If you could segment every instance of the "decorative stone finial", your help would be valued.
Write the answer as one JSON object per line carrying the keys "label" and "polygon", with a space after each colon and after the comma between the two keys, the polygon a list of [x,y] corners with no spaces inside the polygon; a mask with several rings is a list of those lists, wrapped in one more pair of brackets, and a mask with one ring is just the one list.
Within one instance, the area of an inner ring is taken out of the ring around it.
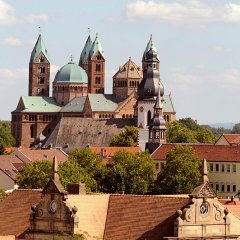
{"label": "decorative stone finial", "polygon": [[203,183],[208,182],[209,182],[208,176],[207,163],[206,159],[203,159],[202,170],[202,181]]}
{"label": "decorative stone finial", "polygon": [[58,169],[58,164],[56,156],[55,155],[53,159],[52,172],[52,179],[55,180],[59,180]]}

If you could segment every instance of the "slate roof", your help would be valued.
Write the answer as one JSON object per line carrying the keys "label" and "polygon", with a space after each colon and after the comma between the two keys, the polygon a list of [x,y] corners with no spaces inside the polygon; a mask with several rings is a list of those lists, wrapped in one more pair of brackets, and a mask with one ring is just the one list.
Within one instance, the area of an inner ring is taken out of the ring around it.
{"label": "slate roof", "polygon": [[112,94],[88,94],[88,98],[91,106],[92,111],[97,112],[113,112],[117,109],[118,105],[118,103],[117,103],[114,95]]}
{"label": "slate roof", "polygon": [[103,59],[104,57],[105,59],[104,54],[100,41],[98,37],[98,34],[96,34],[96,37],[93,43],[92,44],[91,49],[89,53],[90,58],[92,59],[97,52],[99,52],[103,57]]}
{"label": "slate roof", "polygon": [[79,62],[79,66],[81,63],[86,64],[88,63],[88,59],[89,55],[92,45],[92,41],[90,35],[89,35],[86,42],[84,47],[81,53],[80,59]]}
{"label": "slate roof", "polygon": [[138,66],[129,58],[129,60],[122,66],[121,66],[117,72],[113,77],[113,78],[126,79],[130,78],[131,79],[141,79],[143,76],[142,69]]}
{"label": "slate roof", "polygon": [[43,112],[52,113],[59,112],[61,108],[62,107],[58,106],[56,102],[54,97],[36,96],[23,96],[21,97],[16,110],[12,112],[19,112],[34,113]]}
{"label": "slate roof", "polygon": [[[21,159],[22,156],[26,157],[29,161],[34,162],[42,160],[48,160],[52,162],[54,157],[56,157],[59,163],[65,162],[68,158],[68,155],[60,149],[41,149],[33,150],[35,149],[22,148],[20,147],[11,154],[18,156]],[[24,159],[23,160],[24,162]]]}
{"label": "slate roof", "polygon": [[86,96],[82,96],[80,97],[76,97],[72,100],[67,105],[63,106],[61,110],[59,111],[62,112],[83,112],[84,106],[86,100]]}
{"label": "slate roof", "polygon": [[40,202],[41,198],[41,190],[15,190],[0,202],[0,211],[1,215],[0,222],[0,236],[9,235],[15,235],[18,237],[22,235],[29,227],[29,219],[31,211],[31,206]]}
{"label": "slate roof", "polygon": [[163,112],[176,112],[173,102],[172,96],[171,93],[167,95],[164,95],[163,98],[164,101],[163,102]]}
{"label": "slate roof", "polygon": [[228,162],[240,162],[240,146],[219,145],[207,144],[163,144],[153,152],[152,157],[156,160],[165,160],[167,152],[175,148],[176,145],[189,146],[193,148],[197,155],[200,159],[206,159],[207,161]]}
{"label": "slate roof", "polygon": [[63,117],[59,122],[49,137],[43,147],[48,147],[51,143],[55,147],[62,147],[64,151],[68,151],[72,149],[77,148],[88,146],[105,146],[109,145],[110,141],[111,141],[112,137],[122,132],[125,125],[133,125],[134,123],[132,119],[101,119],[83,118],[79,118]]}
{"label": "slate roof", "polygon": [[175,196],[170,197],[135,195],[111,195],[109,201],[108,212],[104,236],[104,239],[125,240],[125,239],[132,240],[140,239],[151,240],[160,240],[167,236],[174,236],[174,221],[176,218],[175,214],[177,210],[181,209],[189,203],[189,199]]}

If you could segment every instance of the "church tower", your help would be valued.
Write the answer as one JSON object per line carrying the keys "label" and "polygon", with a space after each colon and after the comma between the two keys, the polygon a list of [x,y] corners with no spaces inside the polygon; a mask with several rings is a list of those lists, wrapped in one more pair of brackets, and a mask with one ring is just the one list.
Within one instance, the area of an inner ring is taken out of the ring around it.
{"label": "church tower", "polygon": [[96,37],[91,47],[91,49],[89,53],[88,62],[88,88],[89,88],[88,92],[91,93],[104,93],[105,73],[105,58],[104,56],[102,47],[98,37],[98,34],[96,34]]}
{"label": "church tower", "polygon": [[41,34],[39,34],[39,36],[35,45],[32,51],[30,60],[29,65],[29,88],[28,95],[31,96],[49,96],[49,92],[50,70],[50,63],[48,55],[43,42]]}
{"label": "church tower", "polygon": [[150,121],[152,118],[154,114],[154,106],[158,95],[159,89],[160,86],[160,93],[162,97],[163,95],[163,86],[160,80],[160,76],[159,71],[157,67],[159,63],[158,56],[157,52],[153,49],[151,48],[145,55],[143,74],[143,78],[138,88],[138,97],[139,95],[137,102],[137,126],[142,128],[146,130],[149,125]]}
{"label": "church tower", "polygon": [[89,55],[92,45],[92,41],[90,35],[89,35],[86,42],[84,47],[81,53],[79,62],[79,66],[82,67],[88,74],[88,63]]}
{"label": "church tower", "polygon": [[151,49],[157,53],[157,56],[156,57],[158,61],[156,64],[156,68],[159,72],[160,70],[160,59],[153,41],[152,34],[150,35],[150,39],[143,54],[142,61],[142,69],[144,70],[146,68],[147,62],[147,55],[146,57],[147,52]]}
{"label": "church tower", "polygon": [[166,132],[165,134],[166,128],[166,123],[163,117],[163,98],[162,100],[163,94],[163,88],[162,90],[160,85],[159,88],[157,99],[156,102],[154,106],[154,117],[150,120],[149,125],[149,135],[148,142],[146,145],[146,149],[148,149],[150,153],[153,153],[159,146],[160,145],[166,143]]}

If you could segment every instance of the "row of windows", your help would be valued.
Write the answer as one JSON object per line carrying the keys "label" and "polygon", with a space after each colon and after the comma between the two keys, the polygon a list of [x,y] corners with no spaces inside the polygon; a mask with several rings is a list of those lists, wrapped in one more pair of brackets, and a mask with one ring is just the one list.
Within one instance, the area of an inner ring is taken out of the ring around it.
{"label": "row of windows", "polygon": [[114,114],[99,114],[99,118],[114,118]]}
{"label": "row of windows", "polygon": [[99,76],[95,78],[95,84],[101,84],[101,76],[100,78]]}
{"label": "row of windows", "polygon": [[[114,81],[113,83],[113,87],[128,87],[128,83],[125,79],[125,81]],[[139,83],[138,81],[130,81],[129,83],[129,87],[138,87]]]}
{"label": "row of windows", "polygon": [[96,72],[101,72],[101,65],[100,64],[96,64],[96,69],[95,67]]}
{"label": "row of windows", "polygon": [[232,184],[216,183],[211,183],[212,188],[219,192],[236,192],[237,188],[236,190],[236,184]]}
{"label": "row of windows", "polygon": [[38,84],[44,84],[45,80],[45,77],[38,77]]}
{"label": "row of windows", "polygon": [[38,67],[38,73],[43,74],[45,73],[45,67]]}
{"label": "row of windows", "polygon": [[34,121],[35,121],[35,122],[39,120],[40,121],[47,121],[47,122],[51,121],[55,121],[57,120],[57,116],[55,115],[25,115],[24,118],[25,120]]}
{"label": "row of windows", "polygon": [[67,91],[65,92],[69,91],[73,91],[74,89],[74,91],[83,92],[87,92],[87,85],[86,87],[80,86],[56,86],[58,87],[54,86],[53,89],[55,91],[61,92],[62,90],[62,92]]}
{"label": "row of windows", "polygon": [[39,63],[44,63],[45,61],[44,57],[40,57],[39,59]]}
{"label": "row of windows", "polygon": [[125,114],[127,115],[123,114],[122,117],[123,118],[133,118],[133,115],[131,114]]}
{"label": "row of windows", "polygon": [[222,163],[222,164],[217,163],[213,164],[215,163],[210,163],[209,166],[210,172],[224,172],[228,173],[233,172],[231,173],[236,173],[236,164],[226,164]]}
{"label": "row of windows", "polygon": [[43,88],[38,88],[37,91],[37,95],[42,96],[40,95],[44,95],[45,91],[45,89]]}

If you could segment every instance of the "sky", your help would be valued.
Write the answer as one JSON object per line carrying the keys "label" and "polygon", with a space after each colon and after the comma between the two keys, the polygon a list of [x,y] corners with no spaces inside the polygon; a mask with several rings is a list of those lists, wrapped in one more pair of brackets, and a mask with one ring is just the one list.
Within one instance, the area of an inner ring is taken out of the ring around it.
{"label": "sky", "polygon": [[90,34],[93,40],[97,32],[103,48],[106,61],[106,74],[105,85],[106,93],[112,93],[112,77],[119,67],[125,63],[130,56],[135,63],[140,66],[143,53],[151,33],[160,57],[160,76],[167,95],[171,92],[177,114],[177,118],[190,117],[202,124],[209,124],[223,122],[240,122],[240,112],[238,106],[240,99],[240,1],[208,0],[174,0],[79,0],[0,0],[0,120],[11,120],[11,113],[16,107],[20,97],[28,95],[28,66],[31,52],[39,34],[39,27],[50,58],[51,66],[51,81],[53,81],[57,70],[70,61],[70,55],[74,56],[74,61],[78,63],[81,52],[89,33],[88,28],[92,29]]}

